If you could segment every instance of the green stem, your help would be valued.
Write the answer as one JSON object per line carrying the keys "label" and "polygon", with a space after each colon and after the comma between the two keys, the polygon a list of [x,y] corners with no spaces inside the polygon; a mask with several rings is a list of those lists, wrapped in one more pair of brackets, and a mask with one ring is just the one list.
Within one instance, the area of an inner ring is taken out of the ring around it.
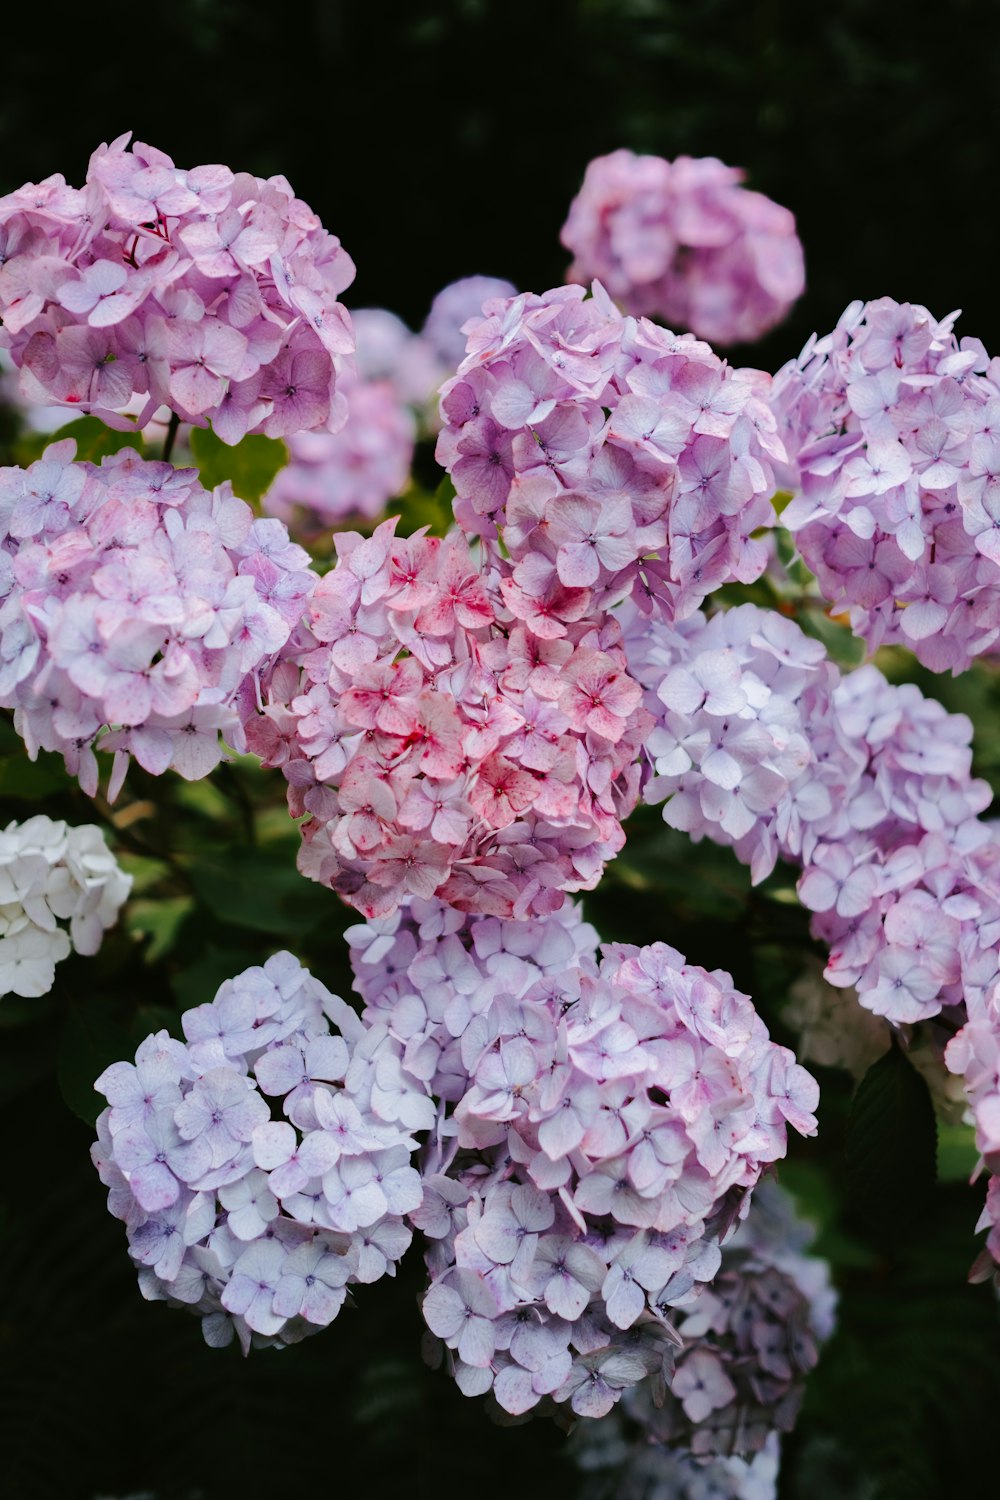
{"label": "green stem", "polygon": [[162,456],[162,461],[166,462],[170,461],[171,455],[180,423],[179,415],[175,412],[171,412],[170,420],[165,438]]}

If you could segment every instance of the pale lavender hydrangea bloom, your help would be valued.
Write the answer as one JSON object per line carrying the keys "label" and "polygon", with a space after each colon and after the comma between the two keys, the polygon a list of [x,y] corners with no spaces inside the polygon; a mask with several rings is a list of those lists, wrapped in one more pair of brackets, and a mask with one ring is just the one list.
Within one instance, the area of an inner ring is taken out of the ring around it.
{"label": "pale lavender hydrangea bloom", "polygon": [[730,368],[704,343],[622,315],[596,281],[590,299],[576,286],[486,302],[483,319],[468,325],[468,352],[456,375],[443,386],[437,457],[455,482],[455,519],[505,565],[504,596],[508,608],[540,636],[559,637],[569,623],[632,595],[643,609],[682,619],[725,582],[755,580],[767,567],[768,551],[756,532],[774,525],[772,461],[785,457],[767,401],[771,377],[760,371]]}
{"label": "pale lavender hydrangea bloom", "polygon": [[684,1345],[664,1381],[646,1380],[626,1392],[613,1413],[600,1422],[581,1423],[570,1444],[576,1464],[593,1476],[582,1490],[582,1500],[627,1496],[631,1500],[665,1500],[676,1495],[688,1500],[760,1500],[775,1495],[781,1436],[793,1427],[804,1391],[804,1382],[835,1322],[836,1300],[826,1262],[806,1253],[814,1232],[796,1216],[790,1200],[773,1181],[758,1187],[748,1216],[723,1250],[721,1272],[679,1323]]}
{"label": "pale lavender hydrangea bloom", "polygon": [[601,1415],[637,1380],[669,1367],[678,1338],[671,1320],[718,1271],[720,1241],[767,1164],[784,1155],[787,1125],[812,1134],[817,1086],[787,1050],[773,1045],[748,999],[734,990],[728,975],[690,966],[668,946],[607,945],[597,959],[593,932],[570,906],[530,923],[470,916],[460,928],[440,903],[415,900],[407,911],[347,932],[367,1023],[385,1025],[403,1048],[403,1065],[454,1108],[424,1156],[425,1199],[411,1221],[427,1235],[431,1285],[423,1306],[428,1327],[445,1345],[456,1380],[466,1395],[491,1391],[504,1410],[520,1415],[548,1398],[582,1415]]}
{"label": "pale lavender hydrangea bloom", "polygon": [[180,170],[167,155],[126,135],[94,151],[84,189],[70,188],[59,173],[0,198],[0,234],[2,342],[21,371],[22,390],[31,401],[95,413],[114,426],[133,427],[120,413],[140,396],[140,428],[163,406],[201,426],[209,422],[224,442],[235,444],[249,431],[276,437],[307,428],[337,430],[345,415],[337,380],[355,350],[350,318],[337,298],[354,278],[354,263],[282,176],[263,180],[216,164]]}
{"label": "pale lavender hydrangea bloom", "polygon": [[828,600],[849,613],[852,628],[873,650],[885,643],[904,644],[931,670],[963,672],[976,656],[996,648],[1000,626],[1000,361],[991,360],[978,339],[954,336],[955,313],[938,322],[924,307],[884,299],[852,303],[830,335],[810,342],[774,379],[772,401],[791,462],[782,477],[797,494],[781,517]]}
{"label": "pale lavender hydrangea bloom", "polygon": [[566,280],[588,283],[596,277],[630,314],[653,317],[723,345],[754,341],[783,319],[804,289],[803,255],[792,214],[762,194],[743,187],[743,172],[714,158],[677,157],[673,162],[623,149],[591,161],[561,234],[562,243],[575,255]]}
{"label": "pale lavender hydrangea bloom", "polygon": [[114,1063],[96,1082],[110,1104],[100,1117],[93,1159],[109,1192],[109,1211],[124,1221],[143,1296],[187,1307],[201,1316],[206,1342],[219,1346],[237,1336],[245,1352],[252,1343],[291,1343],[328,1325],[336,1316],[351,1284],[372,1282],[393,1271],[413,1236],[405,1217],[422,1202],[421,1179],[411,1163],[416,1131],[431,1128],[436,1112],[423,1084],[402,1067],[402,1045],[382,1026],[365,1026],[343,1001],[329,993],[286,951],[224,983],[213,1001],[186,1011],[182,1019],[185,1043],[160,1032],[141,1043],[133,1063]]}
{"label": "pale lavender hydrangea bloom", "polygon": [[571,1439],[572,1457],[586,1475],[578,1492],[578,1500],[776,1500],[780,1457],[780,1437],[772,1433],[762,1449],[749,1458],[719,1457],[703,1460],[694,1459],[686,1450],[666,1447],[650,1442],[644,1433],[619,1417],[621,1407],[600,1422],[579,1423]]}
{"label": "pale lavender hydrangea bloom", "polygon": [[387,379],[349,379],[342,383],[348,411],[347,421],[339,433],[303,432],[288,438],[290,463],[279,472],[263,500],[264,510],[284,520],[297,533],[307,537],[351,519],[380,517],[389,501],[405,489],[410,477],[417,423],[410,407],[401,400],[393,383]]}
{"label": "pale lavender hydrangea bloom", "polygon": [[912,685],[893,686],[870,664],[842,677],[819,646],[790,621],[750,604],[704,619],[691,619],[672,628],[635,614],[624,625],[631,672],[647,688],[646,705],[659,720],[646,745],[651,774],[644,790],[648,802],[664,802],[664,819],[674,827],[733,847],[758,881],[771,871],[778,854],[802,866],[798,894],[813,914],[813,933],[831,949],[825,977],[837,986],[855,986],[863,1005],[895,1024],[923,1021],[946,1007],[968,1005],[970,1016],[997,980],[997,939],[1000,934],[1000,839],[978,816],[990,801],[989,787],[971,776],[970,723],[965,715],[948,713]]}
{"label": "pale lavender hydrangea bloom", "polygon": [[97,790],[96,748],[116,752],[109,796],[115,796],[132,756],[154,776],[171,767],[188,780],[205,776],[224,755],[220,736],[241,749],[241,731],[233,700],[249,672],[285,644],[316,581],[306,551],[292,543],[278,520],[255,520],[249,506],[233,496],[228,482],[209,493],[195,471],[140,458],[131,448],[104,459],[101,465],[74,461],[76,442],[67,439],[49,446],[30,468],[0,468],[0,705],[15,710],[15,724],[33,759],[40,748],[58,751],[88,794]]}
{"label": "pale lavender hydrangea bloom", "polygon": [[123,873],[106,844],[103,832],[95,825],[70,826],[38,814],[22,823],[12,822],[0,834],[0,996],[12,992],[24,997],[45,995],[54,983],[54,966],[72,950],[90,956],[98,951],[105,931],[114,924],[132,885],[131,877]]}
{"label": "pale lavender hydrangea bloom", "polygon": [[422,413],[435,394],[442,381],[455,367],[443,368],[437,351],[424,335],[413,333],[397,315],[383,308],[352,309],[351,316],[357,343],[356,366],[362,381],[389,381],[401,401]]}

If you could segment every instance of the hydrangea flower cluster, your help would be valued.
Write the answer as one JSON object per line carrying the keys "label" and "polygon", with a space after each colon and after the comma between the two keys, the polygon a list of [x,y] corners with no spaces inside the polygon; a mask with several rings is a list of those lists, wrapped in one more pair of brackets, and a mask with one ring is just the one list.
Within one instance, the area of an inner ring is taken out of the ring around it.
{"label": "hydrangea flower cluster", "polygon": [[[599,1477],[582,1492],[587,1499],[622,1494],[643,1497],[678,1495],[697,1500],[723,1500],[774,1494],[781,1433],[792,1430],[801,1401],[805,1377],[816,1362],[819,1346],[833,1331],[836,1302],[826,1262],[805,1253],[813,1231],[796,1218],[789,1198],[770,1181],[758,1188],[749,1215],[723,1253],[721,1272],[680,1324],[685,1344],[665,1389],[648,1380],[625,1393],[615,1411],[601,1422],[582,1424],[574,1436],[576,1462]],[[677,1488],[662,1488],[669,1479]]]}
{"label": "hydrangea flower cluster", "polygon": [[467,358],[443,388],[437,458],[451,474],[457,494],[455,517],[467,533],[481,536],[494,555],[511,559],[503,586],[509,608],[539,634],[562,635],[569,622],[630,595],[672,618],[690,614],[711,591],[730,581],[752,582],[767,567],[767,548],[753,533],[774,523],[772,460],[785,455],[767,401],[771,378],[759,371],[731,369],[698,340],[622,316],[597,282],[590,298],[576,285],[485,304],[483,319],[470,327]]}
{"label": "hydrangea flower cluster", "polygon": [[506,612],[492,571],[481,567],[463,536],[395,538],[393,517],[366,539],[352,532],[336,536],[337,564],[318,584],[309,602],[309,630],[299,632],[263,675],[264,710],[249,690],[243,696],[247,742],[267,765],[282,767],[293,817],[308,813],[299,860],[301,872],[333,888],[367,916],[385,915],[408,895],[434,895],[463,910],[522,916],[559,907],[566,891],[591,888],[623,841],[620,819],[634,807],[638,790],[638,750],[650,723],[638,685],[628,676],[617,623],[570,622],[558,639],[539,638]]}
{"label": "hydrangea flower cluster", "polygon": [[0,338],[22,372],[22,387],[29,399],[95,413],[114,426],[132,425],[116,414],[140,397],[139,427],[164,405],[185,420],[212,426],[222,440],[233,445],[250,431],[278,437],[304,429],[340,427],[345,416],[337,375],[355,348],[349,317],[338,298],[354,278],[354,263],[282,176],[263,180],[216,164],[180,170],[166,153],[123,136],[93,153],[83,189],[69,187],[60,173],[0,198]]}
{"label": "hydrangea flower cluster", "polygon": [[813,1134],[818,1089],[788,1050],[773,1044],[749,1000],[734,989],[729,975],[693,967],[668,945],[607,945],[596,961],[593,932],[571,907],[529,923],[459,915],[438,902],[414,901],[406,911],[347,933],[366,1023],[385,1026],[403,1045],[403,1064],[454,1109],[424,1158],[424,1201],[411,1220],[431,1241],[427,1256],[432,1282],[423,1304],[428,1327],[445,1344],[458,1385],[468,1395],[490,1392],[508,1413],[523,1414],[547,1398],[587,1417],[605,1414],[624,1389],[651,1374],[669,1372],[678,1338],[669,1320],[719,1269],[719,1245],[766,1165],[785,1154],[787,1125]]}
{"label": "hydrangea flower cluster", "polygon": [[185,1307],[201,1316],[206,1342],[217,1347],[237,1336],[245,1352],[251,1344],[288,1344],[327,1326],[336,1316],[352,1283],[372,1283],[393,1270],[413,1237],[404,1217],[422,1201],[421,1179],[411,1163],[415,1129],[427,1129],[434,1120],[434,1105],[401,1066],[401,1045],[383,1028],[365,1028],[347,1004],[331,994],[286,951],[224,983],[212,1002],[185,1011],[183,1044],[161,1031],[140,1044],[133,1064],[120,1061],[103,1072],[95,1086],[110,1102],[99,1118],[93,1161],[109,1191],[109,1210],[125,1224],[143,1295]]}
{"label": "hydrangea flower cluster", "polygon": [[263,501],[264,509],[307,537],[338,523],[347,517],[373,519],[381,515],[389,501],[405,489],[410,476],[416,435],[416,420],[410,407],[400,400],[391,381],[348,378],[341,382],[349,416],[339,433],[303,432],[288,438],[290,463],[278,473]]}
{"label": "hydrangea flower cluster", "polygon": [[570,1440],[575,1462],[586,1473],[577,1500],[776,1500],[781,1454],[778,1434],[771,1434],[764,1448],[750,1458],[718,1457],[706,1460],[693,1459],[685,1450],[665,1448],[650,1440],[644,1429],[620,1418],[621,1407],[599,1423],[579,1424]]}
{"label": "hydrangea flower cluster", "polygon": [[961,1076],[976,1134],[976,1145],[989,1172],[986,1202],[976,1231],[988,1230],[985,1248],[972,1267],[971,1279],[980,1280],[992,1273],[1000,1280],[1000,982],[996,982],[986,993],[975,992],[970,996],[967,1022],[945,1048],[945,1063],[952,1073]]}
{"label": "hydrangea flower cluster", "polygon": [[199,482],[197,471],[141,459],[129,448],[95,464],[74,461],[76,442],[67,438],[49,447],[31,467],[0,469],[0,706],[15,708],[15,723],[33,758],[40,748],[59,751],[88,794],[97,792],[96,747],[116,752],[111,794],[119,787],[131,754],[153,775],[172,767],[189,780],[206,775],[222,758],[221,734],[237,742],[241,731],[232,700],[243,678],[287,640],[314,580],[305,551],[290,542],[282,522],[254,519],[249,506],[232,496],[228,483],[209,493]]}
{"label": "hydrangea flower cluster", "polygon": [[810,342],[774,379],[773,402],[792,463],[787,478],[798,492],[781,517],[829,601],[848,610],[852,628],[873,649],[885,643],[905,644],[931,670],[959,673],[1000,639],[1000,439],[996,431],[1000,406],[1000,366],[975,338],[956,339],[953,314],[939,322],[924,308],[883,298],[866,304],[852,303],[830,335]]}
{"label": "hydrangea flower cluster", "polygon": [[51,990],[56,963],[68,956],[71,950],[90,956],[99,950],[105,930],[114,925],[131,887],[131,877],[122,872],[106,844],[102,831],[95,825],[70,826],[39,814],[22,823],[11,822],[0,835],[0,996],[12,992],[23,997],[38,997]]}
{"label": "hydrangea flower cluster", "polygon": [[831,950],[825,976],[837,986],[856,986],[863,1005],[896,1024],[921,1021],[946,1006],[975,1003],[997,980],[1000,925],[1000,840],[977,816],[991,800],[988,786],[971,777],[970,724],[965,715],[950,714],[912,685],[893,686],[870,664],[841,679],[821,647],[789,621],[751,604],[671,627],[635,616],[625,627],[629,664],[659,722],[646,744],[653,774],[644,790],[648,802],[666,801],[663,818],[673,827],[732,846],[758,881],[772,869],[777,854],[802,865],[799,897],[814,914],[813,931]]}
{"label": "hydrangea flower cluster", "polygon": [[788,1000],[781,1010],[782,1020],[797,1034],[795,1053],[804,1063],[813,1062],[825,1067],[841,1068],[860,1081],[872,1064],[890,1048],[891,1030],[884,1019],[858,1006],[858,997],[853,988],[835,988],[822,975],[822,960],[810,956],[802,972],[789,988]]}
{"label": "hydrangea flower cluster", "polygon": [[673,162],[623,149],[591,161],[561,233],[562,244],[575,256],[566,279],[584,283],[599,279],[630,314],[653,317],[722,345],[754,341],[782,320],[804,289],[804,261],[792,213],[767,197],[743,187],[744,173],[713,158],[678,157]]}

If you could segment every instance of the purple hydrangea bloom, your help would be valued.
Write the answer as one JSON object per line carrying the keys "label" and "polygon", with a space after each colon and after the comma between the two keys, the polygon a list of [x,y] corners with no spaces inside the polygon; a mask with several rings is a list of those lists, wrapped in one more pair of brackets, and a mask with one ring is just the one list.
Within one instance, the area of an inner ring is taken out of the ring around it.
{"label": "purple hydrangea bloom", "polygon": [[0,556],[10,567],[0,602],[0,706],[14,708],[15,723],[33,758],[40,748],[59,751],[88,794],[97,792],[96,748],[115,752],[110,795],[115,796],[132,756],[152,775],[171,767],[187,779],[203,778],[224,756],[220,735],[240,749],[243,741],[233,701],[248,673],[286,643],[315,581],[306,551],[292,544],[281,521],[257,519],[226,483],[210,493],[200,485],[196,471],[141,459],[129,448],[95,464],[74,461],[76,444],[70,438],[50,446],[29,469],[0,468]]}

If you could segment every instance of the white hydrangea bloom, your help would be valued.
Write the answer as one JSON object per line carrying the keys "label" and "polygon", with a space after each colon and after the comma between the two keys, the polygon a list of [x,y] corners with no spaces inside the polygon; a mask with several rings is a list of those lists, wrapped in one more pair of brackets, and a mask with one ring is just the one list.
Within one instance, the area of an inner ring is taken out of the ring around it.
{"label": "white hydrangea bloom", "polygon": [[12,992],[25,998],[45,995],[54,983],[54,966],[73,950],[90,956],[98,951],[105,930],[114,924],[131,887],[131,877],[123,873],[105,842],[102,831],[95,825],[73,827],[40,814],[22,823],[11,822],[0,835],[0,996]]}

